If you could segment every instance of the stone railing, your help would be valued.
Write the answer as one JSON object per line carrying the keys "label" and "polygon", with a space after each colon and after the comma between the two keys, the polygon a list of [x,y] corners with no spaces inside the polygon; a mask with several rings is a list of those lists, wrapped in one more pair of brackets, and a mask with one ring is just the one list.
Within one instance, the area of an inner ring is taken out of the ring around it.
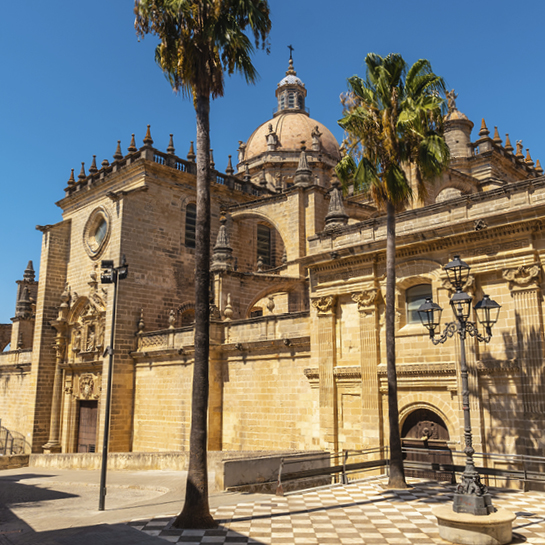
{"label": "stone railing", "polygon": [[[87,174],[85,178],[75,180],[73,184],[68,186],[65,190],[67,196],[71,195],[83,189],[88,189],[97,182],[102,180],[109,174],[117,171],[131,164],[140,159],[150,160],[161,165],[172,168],[178,171],[196,175],[196,163],[182,159],[173,154],[164,153],[149,146],[144,146],[138,150],[130,153],[120,159],[115,160],[109,164],[105,164],[98,171]],[[225,186],[234,191],[238,191],[252,195],[257,197],[262,195],[266,195],[270,193],[267,189],[260,188],[247,181],[212,170],[211,173],[211,181],[216,184]]]}
{"label": "stone railing", "polygon": [[287,342],[296,338],[308,337],[310,334],[309,312],[299,312],[279,315],[271,315],[263,317],[225,322],[225,344],[248,343],[283,340]]}
{"label": "stone railing", "polygon": [[[470,230],[477,231],[477,220],[482,227],[487,225],[487,218],[501,214],[507,225],[510,221],[508,215],[511,210],[518,221],[525,219],[523,210],[545,205],[545,177],[511,183],[503,187],[480,193],[465,195],[458,198],[399,213],[396,217],[396,235],[400,245],[405,241],[419,241],[455,235],[469,225]],[[384,243],[386,236],[386,215],[343,227],[341,231],[335,233],[321,232],[309,238],[309,255],[325,252],[338,251],[345,247],[364,244]],[[535,222],[535,215],[533,211],[527,218]]]}
{"label": "stone railing", "polygon": [[0,366],[11,366],[14,368],[20,368],[24,365],[30,365],[32,358],[32,349],[26,349],[24,350],[14,350],[6,352],[0,353]]}
{"label": "stone railing", "polygon": [[[299,312],[279,315],[271,315],[263,317],[232,321],[215,322],[214,327],[223,328],[223,344],[250,343],[257,343],[265,341],[284,341],[288,346],[293,339],[306,338],[310,335],[309,312]],[[194,333],[192,327],[181,328],[142,333],[138,335],[138,345],[137,354],[150,354],[181,349],[194,346]]]}

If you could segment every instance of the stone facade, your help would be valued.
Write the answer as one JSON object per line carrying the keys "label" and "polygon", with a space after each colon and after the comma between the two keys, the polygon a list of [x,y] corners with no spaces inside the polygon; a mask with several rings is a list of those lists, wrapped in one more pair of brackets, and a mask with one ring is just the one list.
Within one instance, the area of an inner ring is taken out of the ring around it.
{"label": "stone facade", "polygon": [[[305,105],[307,91],[291,66],[277,89],[278,109],[271,121],[260,125],[246,143],[240,142],[237,171],[212,172],[212,225],[209,449],[233,451],[355,449],[384,446],[388,434],[384,326],[386,217],[361,195],[342,196],[332,172],[342,153],[330,132],[309,117]],[[71,176],[61,202],[62,222],[44,227],[39,283],[34,278],[31,263],[19,285],[14,323],[0,330],[11,335],[10,351],[0,353],[0,416],[3,426],[24,438],[29,452],[93,452],[102,441],[108,368],[105,350],[111,335],[113,287],[100,282],[100,261],[126,258],[130,273],[119,285],[116,325],[110,446],[112,452],[184,451],[188,449],[193,352],[195,163],[193,146],[185,160],[176,155],[172,141],[166,153],[154,149],[149,129],[141,149],[132,142],[125,156],[119,149],[112,161]],[[430,188],[424,205],[414,203],[397,217],[397,353],[400,425],[407,439],[428,421],[445,431],[427,438],[442,440],[452,449],[462,449],[463,431],[457,341],[435,347],[414,317],[415,294],[429,293],[446,310],[451,289],[442,268],[457,253],[472,267],[466,290],[478,301],[484,292],[503,306],[490,344],[467,343],[475,450],[519,454],[541,453],[545,445],[545,375],[543,359],[542,258],[545,253],[545,182],[540,165],[494,133],[492,138],[483,120],[477,141],[470,138],[473,125],[451,101],[445,135],[453,155],[449,170]]]}

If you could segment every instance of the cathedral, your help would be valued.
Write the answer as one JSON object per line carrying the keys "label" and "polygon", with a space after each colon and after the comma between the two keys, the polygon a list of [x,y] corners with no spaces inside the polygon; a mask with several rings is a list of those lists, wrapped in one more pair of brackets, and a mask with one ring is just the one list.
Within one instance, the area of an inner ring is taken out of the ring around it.
{"label": "cathedral", "polygon": [[[286,451],[362,449],[385,446],[388,436],[386,357],[384,326],[386,216],[361,194],[341,191],[333,170],[345,151],[327,127],[308,116],[306,88],[291,62],[275,91],[277,106],[272,118],[259,125],[246,141],[239,141],[238,155],[221,174],[212,166],[212,198],[209,449],[219,451]],[[172,137],[165,152],[154,148],[150,126],[140,148],[133,139],[125,154],[119,144],[112,159],[71,174],[60,202],[62,222],[39,227],[43,234],[39,280],[30,261],[18,284],[13,323],[0,326],[0,420],[22,453],[94,453],[102,443],[108,363],[105,351],[112,328],[114,286],[101,283],[101,262],[111,259],[117,267],[125,256],[129,275],[118,283],[110,438],[110,451],[151,453],[187,451],[189,440],[193,346],[195,236],[196,225],[195,152],[192,142],[185,159],[176,154]],[[472,267],[465,289],[477,302],[486,293],[501,305],[500,318],[487,345],[468,338],[467,351],[475,451],[533,455],[545,449],[545,389],[541,255],[545,255],[545,179],[542,168],[523,152],[522,143],[490,132],[484,120],[472,138],[473,122],[457,109],[455,94],[450,92],[444,135],[451,152],[450,168],[430,186],[425,203],[413,202],[397,216],[396,342],[400,430],[404,440],[436,442],[459,452],[464,446],[459,358],[460,346],[455,337],[435,347],[415,312],[429,296],[446,310],[453,288],[442,268],[457,254]]]}

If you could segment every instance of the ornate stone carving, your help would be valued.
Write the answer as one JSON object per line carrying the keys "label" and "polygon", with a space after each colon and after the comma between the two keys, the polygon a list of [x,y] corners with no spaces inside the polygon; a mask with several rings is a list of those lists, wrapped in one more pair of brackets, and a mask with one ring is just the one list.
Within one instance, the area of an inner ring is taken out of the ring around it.
{"label": "ornate stone carving", "polygon": [[458,94],[456,94],[454,89],[450,90],[452,91],[448,91],[447,90],[446,95],[448,103],[447,109],[448,107],[448,113],[450,113],[456,110],[457,110],[456,101]]}
{"label": "ornate stone carving", "polygon": [[79,390],[81,397],[85,399],[89,399],[93,396],[94,392],[95,383],[93,375],[88,373],[86,374],[82,374],[79,379]]}
{"label": "ornate stone carving", "polygon": [[325,296],[313,299],[312,300],[312,306],[318,310],[318,314],[326,314],[330,313],[333,309],[335,301],[335,297],[331,295]]}
{"label": "ornate stone carving", "polygon": [[360,312],[367,312],[371,311],[376,301],[378,293],[378,291],[375,287],[367,290],[362,290],[362,292],[352,293],[351,296],[352,300],[357,303],[359,313]]}
{"label": "ornate stone carving", "polygon": [[478,219],[474,221],[474,227],[475,231],[478,231],[486,229],[488,226],[487,222],[483,219]]}
{"label": "ornate stone carving", "polygon": [[537,285],[540,279],[541,269],[540,264],[534,264],[532,265],[524,265],[516,268],[503,270],[502,273],[503,278],[509,281],[509,286],[511,289],[516,286],[523,287],[528,287],[531,285]]}

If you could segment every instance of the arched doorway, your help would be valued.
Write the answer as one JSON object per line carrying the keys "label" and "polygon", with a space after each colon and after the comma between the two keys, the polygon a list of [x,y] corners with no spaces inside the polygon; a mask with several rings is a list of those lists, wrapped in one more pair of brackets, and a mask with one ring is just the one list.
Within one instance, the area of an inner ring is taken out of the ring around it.
{"label": "arched doorway", "polygon": [[[427,464],[453,465],[452,455],[448,443],[450,438],[447,426],[441,417],[436,413],[428,409],[421,408],[410,413],[403,424],[401,433],[403,446],[405,450],[407,462],[423,462]],[[455,482],[454,472],[430,469],[406,469],[406,476],[411,477],[426,478],[441,481]]]}

